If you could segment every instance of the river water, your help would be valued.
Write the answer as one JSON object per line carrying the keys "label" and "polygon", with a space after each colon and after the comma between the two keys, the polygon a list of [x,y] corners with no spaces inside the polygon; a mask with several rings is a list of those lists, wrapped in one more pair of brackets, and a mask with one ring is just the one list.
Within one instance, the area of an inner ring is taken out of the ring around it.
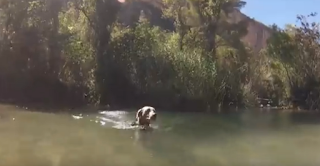
{"label": "river water", "polygon": [[261,112],[257,110],[248,110],[240,114],[179,113],[173,113],[158,110],[158,121],[152,125],[153,131],[142,131],[129,125],[134,120],[134,112],[122,110],[104,111],[93,114],[81,114],[82,118],[78,117],[81,111],[75,114],[65,113],[47,113],[31,111],[11,106],[1,106],[0,107],[0,166],[7,166],[142,166],[243,166],[320,166],[320,116],[309,114],[300,114]]}

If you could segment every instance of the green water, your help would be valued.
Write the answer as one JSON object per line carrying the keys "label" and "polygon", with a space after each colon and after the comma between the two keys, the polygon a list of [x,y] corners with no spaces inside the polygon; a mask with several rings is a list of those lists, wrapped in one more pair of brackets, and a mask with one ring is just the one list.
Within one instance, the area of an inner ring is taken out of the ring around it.
{"label": "green water", "polygon": [[92,114],[83,114],[83,119],[76,119],[69,114],[65,113],[54,114],[50,113],[31,112],[10,106],[0,106],[0,166],[7,166],[212,166],[316,166],[320,165],[320,115],[298,115],[286,113],[277,114],[271,113],[262,113],[258,110],[237,114],[224,115],[220,114],[190,113],[172,113],[159,111],[158,121],[153,125],[154,131],[144,132],[128,125],[133,119],[134,113],[123,110]]}

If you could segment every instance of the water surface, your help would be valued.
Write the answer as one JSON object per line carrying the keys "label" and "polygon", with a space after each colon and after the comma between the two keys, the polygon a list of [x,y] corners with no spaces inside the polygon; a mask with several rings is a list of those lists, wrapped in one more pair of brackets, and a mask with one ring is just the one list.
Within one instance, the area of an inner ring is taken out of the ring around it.
{"label": "water surface", "polygon": [[0,106],[0,165],[7,166],[116,166],[204,166],[212,165],[221,166],[298,166],[306,165],[311,166],[320,166],[320,117],[316,115],[293,114],[285,113],[278,114],[272,113],[262,113],[258,111],[247,111],[241,114],[233,114],[181,113],[159,112],[158,120],[153,126],[153,130],[148,132],[142,131],[129,125],[134,117],[134,112],[128,112],[124,110],[102,111],[95,114],[85,114],[79,119],[77,114],[60,113],[56,114],[50,113],[32,112],[11,106]]}

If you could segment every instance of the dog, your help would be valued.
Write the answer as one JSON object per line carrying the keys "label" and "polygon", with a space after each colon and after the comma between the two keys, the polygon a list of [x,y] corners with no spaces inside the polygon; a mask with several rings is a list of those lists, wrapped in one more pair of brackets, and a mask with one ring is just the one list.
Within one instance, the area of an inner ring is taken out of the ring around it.
{"label": "dog", "polygon": [[136,112],[135,121],[130,125],[134,126],[137,125],[142,127],[142,129],[146,129],[149,128],[152,121],[156,121],[157,117],[156,109],[150,106],[144,106]]}

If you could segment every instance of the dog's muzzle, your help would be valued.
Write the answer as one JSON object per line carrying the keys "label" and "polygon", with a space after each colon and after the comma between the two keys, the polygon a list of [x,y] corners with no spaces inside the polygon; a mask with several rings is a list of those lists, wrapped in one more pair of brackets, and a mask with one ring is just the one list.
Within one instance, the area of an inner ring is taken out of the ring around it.
{"label": "dog's muzzle", "polygon": [[157,118],[157,114],[153,114],[150,116],[150,120],[155,121],[156,121]]}

